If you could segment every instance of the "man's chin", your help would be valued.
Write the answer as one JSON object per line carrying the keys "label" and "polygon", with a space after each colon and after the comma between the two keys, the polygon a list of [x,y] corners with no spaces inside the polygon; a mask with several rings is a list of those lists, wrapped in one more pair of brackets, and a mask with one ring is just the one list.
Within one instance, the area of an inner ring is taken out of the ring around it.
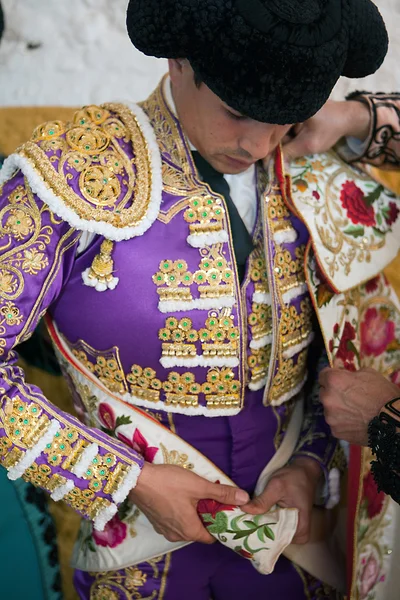
{"label": "man's chin", "polygon": [[254,161],[246,161],[239,159],[234,158],[228,155],[219,155],[215,160],[213,165],[216,169],[225,174],[238,174],[245,171],[251,167],[254,163]]}

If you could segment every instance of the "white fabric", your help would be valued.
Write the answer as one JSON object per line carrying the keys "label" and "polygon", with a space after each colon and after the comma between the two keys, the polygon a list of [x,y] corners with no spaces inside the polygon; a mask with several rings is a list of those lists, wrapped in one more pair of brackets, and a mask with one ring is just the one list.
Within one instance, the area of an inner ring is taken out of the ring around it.
{"label": "white fabric", "polygon": [[[256,168],[253,164],[248,170],[238,174],[225,174],[224,177],[228,184],[230,189],[230,195],[249,233],[252,233],[256,221],[257,213],[256,175]],[[164,79],[164,93],[167,103],[174,114],[177,115],[175,103],[172,94],[170,77]],[[188,139],[190,150],[196,150],[195,146]]]}

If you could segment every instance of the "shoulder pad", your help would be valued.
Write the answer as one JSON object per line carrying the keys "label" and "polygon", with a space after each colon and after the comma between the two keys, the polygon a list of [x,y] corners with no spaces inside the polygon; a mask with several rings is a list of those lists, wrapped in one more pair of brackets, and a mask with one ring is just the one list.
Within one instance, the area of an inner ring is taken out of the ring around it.
{"label": "shoulder pad", "polygon": [[97,233],[115,241],[126,239],[143,234],[152,224],[158,215],[162,193],[161,159],[153,129],[144,112],[137,105],[105,104],[100,106],[87,106],[76,112],[71,122],[55,121],[44,123],[35,129],[32,138],[7,159],[0,174],[0,184],[10,178],[17,168],[22,170],[34,192],[50,207],[53,212],[77,229]]}

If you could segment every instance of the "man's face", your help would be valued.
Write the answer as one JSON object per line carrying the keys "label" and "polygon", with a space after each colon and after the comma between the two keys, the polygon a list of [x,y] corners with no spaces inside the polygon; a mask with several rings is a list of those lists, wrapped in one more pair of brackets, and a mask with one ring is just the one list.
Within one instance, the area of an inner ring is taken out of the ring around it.
{"label": "man's face", "polygon": [[187,136],[191,142],[204,158],[218,171],[227,174],[234,174],[242,172],[257,161],[268,157],[290,129],[290,125],[275,125],[259,122],[241,115],[227,105],[202,82],[198,88],[195,83],[193,70],[187,60],[169,60],[169,66],[174,100],[180,121]]}

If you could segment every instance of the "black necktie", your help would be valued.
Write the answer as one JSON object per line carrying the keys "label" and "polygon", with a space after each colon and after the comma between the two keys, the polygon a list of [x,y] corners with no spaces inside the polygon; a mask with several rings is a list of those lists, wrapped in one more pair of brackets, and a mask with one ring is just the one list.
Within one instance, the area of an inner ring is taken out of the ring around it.
{"label": "black necktie", "polygon": [[229,185],[222,174],[214,169],[196,150],[192,152],[193,159],[203,181],[209,185],[213,191],[220,194],[224,197],[228,211],[235,255],[239,279],[242,283],[244,276],[247,258],[253,249],[252,239],[232,199],[230,195]]}

